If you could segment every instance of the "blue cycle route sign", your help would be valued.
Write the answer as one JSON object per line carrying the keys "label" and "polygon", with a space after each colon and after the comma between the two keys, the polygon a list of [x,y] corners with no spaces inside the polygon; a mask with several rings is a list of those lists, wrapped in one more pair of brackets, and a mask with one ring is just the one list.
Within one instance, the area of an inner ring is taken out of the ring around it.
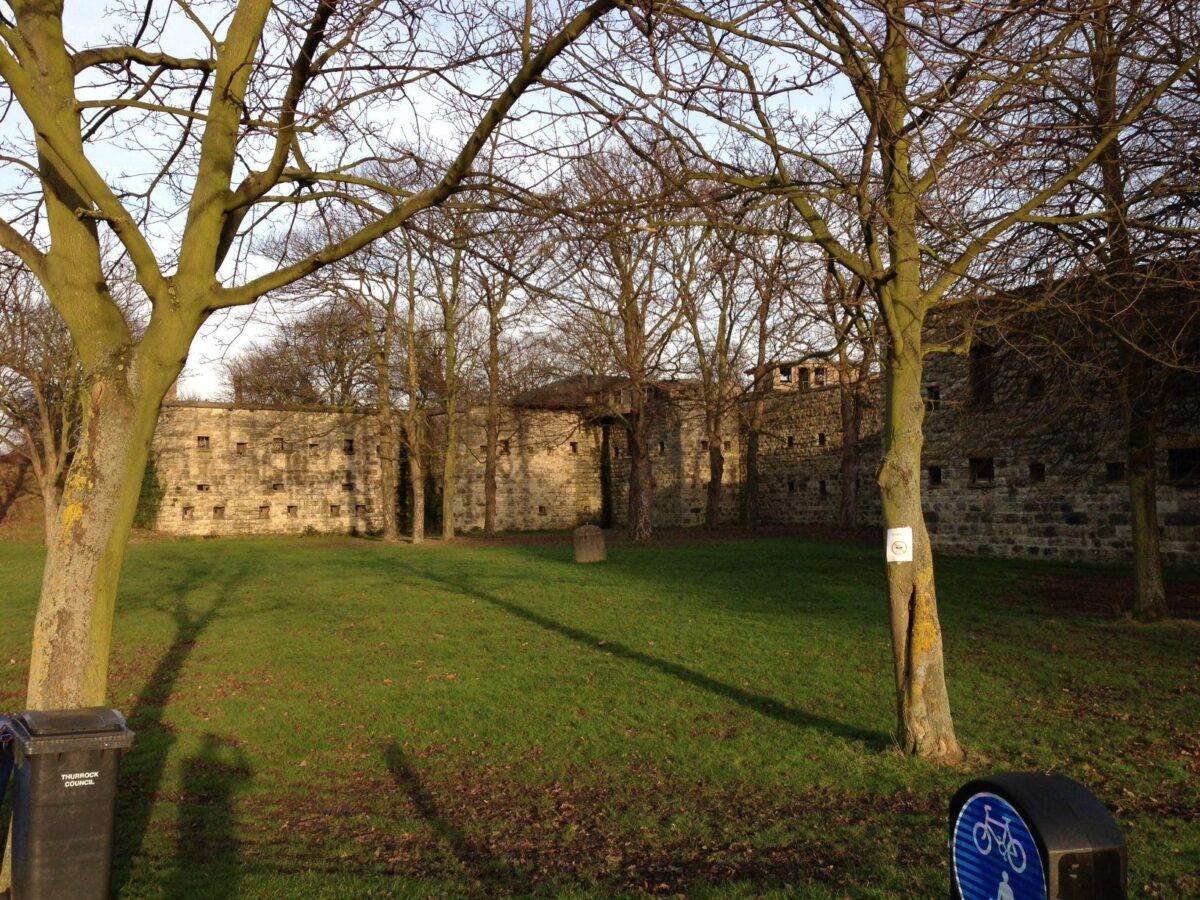
{"label": "blue cycle route sign", "polygon": [[1044,868],[1036,842],[1023,818],[1011,804],[994,793],[982,792],[972,795],[961,808],[952,836],[952,863],[961,900],[1047,900],[1048,892]]}

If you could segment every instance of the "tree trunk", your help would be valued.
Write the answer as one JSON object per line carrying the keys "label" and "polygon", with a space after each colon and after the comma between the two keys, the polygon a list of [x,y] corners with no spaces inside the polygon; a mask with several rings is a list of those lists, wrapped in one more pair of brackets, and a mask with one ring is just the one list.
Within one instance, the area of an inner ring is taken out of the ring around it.
{"label": "tree trunk", "polygon": [[494,301],[489,309],[488,362],[487,370],[488,384],[484,482],[485,514],[484,533],[488,538],[496,535],[497,477],[497,456],[499,439],[500,407],[499,375],[500,365],[499,340],[499,307]]}
{"label": "tree trunk", "polygon": [[57,483],[43,483],[41,487],[43,506],[44,529],[43,536],[43,546],[50,547],[61,503],[61,491]]}
{"label": "tree trunk", "polygon": [[380,471],[380,486],[383,508],[383,540],[393,543],[399,539],[399,530],[397,520],[397,486],[396,481],[398,461],[395,421],[395,414],[390,402],[381,399],[378,416]]}
{"label": "tree trunk", "polygon": [[634,420],[627,429],[629,447],[630,465],[628,496],[628,524],[631,535],[635,541],[646,540],[651,537],[652,529],[651,502],[652,498],[652,469],[644,430],[645,426],[640,413],[632,414]]}
{"label": "tree trunk", "polygon": [[420,454],[420,441],[414,441],[416,449],[410,443],[409,458],[409,467],[412,496],[412,507],[411,542],[418,545],[424,541],[426,508],[425,497],[425,478],[424,469]]}
{"label": "tree trunk", "polygon": [[[889,529],[908,527],[912,529],[912,561],[886,563],[886,569],[897,703],[897,738],[903,751],[951,764],[963,757],[954,732],[944,672],[942,640],[937,611],[932,552],[921,505],[920,485],[923,408],[921,392],[922,364],[919,337],[912,344],[889,347],[885,389],[884,456],[879,478],[885,527]],[[906,333],[919,336],[920,321],[911,323]]]}
{"label": "tree trunk", "polygon": [[840,475],[841,500],[840,519],[843,528],[857,528],[858,522],[859,492],[858,488],[860,466],[863,377],[850,381],[850,374],[844,363],[839,372],[840,422],[841,426]]}
{"label": "tree trunk", "polygon": [[758,528],[761,522],[760,499],[759,449],[763,412],[763,400],[757,396],[753,401],[746,443],[744,511],[744,521],[747,528],[751,530]]}
{"label": "tree trunk", "polygon": [[1134,351],[1123,352],[1124,364],[1121,397],[1127,456],[1127,480],[1129,489],[1135,588],[1132,613],[1135,618],[1145,621],[1157,621],[1167,617],[1167,608],[1156,499],[1156,476],[1155,461],[1157,445],[1157,395],[1150,383],[1154,375],[1146,370],[1150,364],[1144,356]]}
{"label": "tree trunk", "polygon": [[453,539],[455,531],[455,512],[458,432],[456,420],[456,413],[452,404],[447,404],[446,440],[443,467],[442,504],[442,541],[449,541]]}
{"label": "tree trunk", "polygon": [[721,422],[714,419],[708,424],[707,437],[709,444],[709,481],[707,488],[705,523],[708,529],[717,529],[721,525],[721,505],[723,490],[723,477],[725,461],[722,443]]}
{"label": "tree trunk", "polygon": [[48,546],[40,601],[35,621],[26,706],[33,709],[66,709],[105,703],[112,626],[118,582],[162,397],[178,372],[152,371],[127,352],[111,359],[87,380],[84,415],[79,446],[70,466]]}

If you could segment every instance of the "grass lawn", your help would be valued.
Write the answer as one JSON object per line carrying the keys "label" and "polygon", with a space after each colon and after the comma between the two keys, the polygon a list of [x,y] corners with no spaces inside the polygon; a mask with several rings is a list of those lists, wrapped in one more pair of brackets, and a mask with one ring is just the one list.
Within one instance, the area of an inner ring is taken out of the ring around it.
{"label": "grass lawn", "polygon": [[[1148,626],[1065,612],[1040,600],[1046,583],[1088,585],[1105,580],[1107,569],[942,558],[938,574],[951,694],[968,761],[955,771],[904,758],[893,751],[891,670],[878,548],[791,538],[695,541],[613,549],[605,566],[575,567],[567,545],[392,547],[366,541],[308,538],[147,543],[132,547],[123,578],[115,634],[110,703],[127,713],[139,737],[123,765],[114,889],[117,897],[608,896],[648,892],[706,897],[814,897],[941,898],[947,893],[944,815],[951,792],[974,773],[1017,768],[1063,772],[1085,782],[1116,812],[1129,842],[1134,895],[1190,897],[1200,893],[1200,628],[1195,621]],[[41,560],[40,548],[0,543],[0,709],[21,708]]]}

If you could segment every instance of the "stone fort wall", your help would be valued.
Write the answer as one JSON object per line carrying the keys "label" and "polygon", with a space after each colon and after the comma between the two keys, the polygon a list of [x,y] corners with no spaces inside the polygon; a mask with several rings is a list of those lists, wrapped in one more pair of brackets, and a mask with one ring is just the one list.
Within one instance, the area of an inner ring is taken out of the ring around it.
{"label": "stone fort wall", "polygon": [[[1119,418],[1112,403],[1096,389],[1048,381],[999,356],[992,359],[992,397],[981,403],[973,358],[934,357],[927,366],[923,492],[927,521],[937,550],[1021,557],[1112,559],[1129,555],[1130,537]],[[152,471],[161,499],[153,527],[174,535],[371,532],[380,526],[379,461],[371,413],[239,408],[233,405],[168,403],[155,438]],[[612,473],[608,502],[613,526],[625,525],[629,461],[624,431],[614,419],[593,420],[580,411],[514,408],[505,411],[496,479],[499,530],[560,530],[602,521],[605,505],[600,474],[606,442]],[[836,524],[840,510],[842,435],[837,384],[777,384],[766,394],[759,446],[760,516],[764,524]],[[690,527],[703,523],[709,462],[700,403],[683,395],[660,407],[651,436],[654,523],[660,527]],[[1176,397],[1161,425],[1158,493],[1164,555],[1171,561],[1200,560],[1200,391]],[[484,512],[484,410],[472,409],[461,418],[456,495],[456,527],[465,532],[483,529]],[[861,525],[879,525],[881,515],[875,478],[880,454],[879,384],[871,384],[863,420],[858,514]],[[737,424],[727,424],[723,440],[726,462],[722,517],[736,523],[740,514],[745,467],[746,401]],[[429,509],[439,505],[441,448],[425,460]],[[1079,403],[1064,398],[1067,390],[1079,391]],[[430,428],[438,444],[436,416]]]}

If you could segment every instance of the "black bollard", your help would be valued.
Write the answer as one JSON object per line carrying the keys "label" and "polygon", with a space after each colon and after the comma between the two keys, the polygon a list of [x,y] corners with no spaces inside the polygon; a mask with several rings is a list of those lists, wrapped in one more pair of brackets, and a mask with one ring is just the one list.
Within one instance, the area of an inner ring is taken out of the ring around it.
{"label": "black bollard", "polygon": [[1105,806],[1081,784],[1063,776],[1034,773],[1008,773],[976,779],[963,786],[952,799],[949,812],[951,900],[1126,900],[1127,850],[1121,830]]}

